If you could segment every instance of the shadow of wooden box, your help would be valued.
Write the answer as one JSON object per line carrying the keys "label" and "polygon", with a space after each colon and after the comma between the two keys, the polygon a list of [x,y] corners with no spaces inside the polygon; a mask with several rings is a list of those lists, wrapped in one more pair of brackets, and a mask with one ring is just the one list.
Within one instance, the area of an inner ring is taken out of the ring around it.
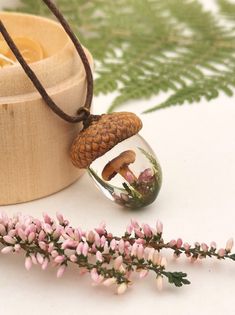
{"label": "shadow of wooden box", "polygon": [[[82,175],[83,171],[76,169],[70,161],[69,150],[71,144],[81,128],[81,124],[73,124],[65,122],[50,110],[18,64],[6,67],[0,68],[0,205],[15,204],[40,198],[61,190],[75,181]],[[81,61],[73,45],[64,31],[60,24],[45,18],[25,14],[0,12],[0,17],[13,37],[24,36],[37,40],[42,44],[46,54],[46,58],[31,65],[33,69],[56,104],[68,114],[75,115],[78,107],[83,105],[86,92],[86,77]],[[89,52],[85,50],[90,63],[93,68],[93,61]]]}

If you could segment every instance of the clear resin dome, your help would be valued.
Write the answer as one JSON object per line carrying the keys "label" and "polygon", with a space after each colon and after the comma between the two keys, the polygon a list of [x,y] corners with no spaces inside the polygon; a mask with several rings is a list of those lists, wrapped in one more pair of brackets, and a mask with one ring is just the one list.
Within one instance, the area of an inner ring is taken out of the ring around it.
{"label": "clear resin dome", "polygon": [[118,144],[104,155],[94,161],[88,169],[89,174],[93,179],[98,187],[104,194],[106,197],[122,206],[135,209],[149,205],[157,198],[162,182],[162,173],[160,165],[153,151],[147,142],[139,135],[136,135]]}

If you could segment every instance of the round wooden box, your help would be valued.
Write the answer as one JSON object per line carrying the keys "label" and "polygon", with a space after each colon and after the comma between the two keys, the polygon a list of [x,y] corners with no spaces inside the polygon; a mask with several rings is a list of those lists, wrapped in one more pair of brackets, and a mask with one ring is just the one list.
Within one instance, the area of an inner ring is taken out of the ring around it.
{"label": "round wooden box", "polygon": [[[44,102],[19,65],[8,66],[0,69],[0,204],[3,205],[19,203],[28,201],[49,195],[62,189],[77,180],[84,173],[73,166],[69,157],[69,147],[81,128],[81,124],[72,124],[64,121],[53,113]],[[0,16],[12,36],[26,36],[41,42],[47,57],[41,61],[31,64],[31,66],[55,102],[68,114],[75,115],[78,107],[83,105],[86,92],[86,77],[81,61],[67,35],[59,24],[51,20],[31,15],[0,12]],[[92,67],[93,66],[92,57],[86,49],[87,56]]]}

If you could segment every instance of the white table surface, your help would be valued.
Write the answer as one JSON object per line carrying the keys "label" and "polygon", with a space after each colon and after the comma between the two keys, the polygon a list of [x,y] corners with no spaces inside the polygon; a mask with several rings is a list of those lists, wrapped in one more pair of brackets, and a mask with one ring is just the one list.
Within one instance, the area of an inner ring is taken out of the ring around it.
{"label": "white table surface", "polygon": [[[28,203],[0,208],[10,215],[19,211],[40,217],[42,212],[47,212],[53,216],[58,211],[64,213],[70,220],[74,226],[79,225],[85,228],[96,227],[104,218],[111,231],[118,234],[122,232],[131,218],[154,225],[157,218],[164,222],[165,239],[181,237],[187,242],[216,240],[223,247],[227,239],[235,234],[235,112],[234,99],[223,96],[209,103],[203,101],[199,104],[171,108],[147,115],[140,115],[145,125],[141,133],[151,144],[161,162],[164,177],[163,186],[158,199],[154,204],[139,212],[124,211],[104,198],[86,175],[79,181],[63,191],[46,198]],[[114,291],[99,287],[92,287],[88,276],[80,277],[76,268],[69,269],[61,280],[56,278],[55,270],[51,268],[44,272],[35,266],[30,272],[25,271],[23,255],[0,255],[0,315],[22,314],[26,315],[53,314],[59,315],[92,314],[100,315],[133,314],[137,315],[145,313],[156,314],[194,315],[199,314],[218,314],[235,315],[234,293],[235,289],[235,263],[228,261],[224,262],[215,260],[201,261],[193,265],[183,258],[169,260],[169,269],[177,271],[186,271],[192,284],[181,288],[176,288],[166,284],[162,292],[157,291],[154,278],[150,276],[144,280],[138,280],[124,296],[117,296]],[[144,107],[153,105],[160,100],[159,96],[148,101],[133,102],[122,108],[140,113]],[[96,113],[104,112],[112,96],[96,98],[94,104]],[[0,7],[15,2],[8,0],[1,0]],[[211,1],[204,1],[205,5],[210,9]]]}

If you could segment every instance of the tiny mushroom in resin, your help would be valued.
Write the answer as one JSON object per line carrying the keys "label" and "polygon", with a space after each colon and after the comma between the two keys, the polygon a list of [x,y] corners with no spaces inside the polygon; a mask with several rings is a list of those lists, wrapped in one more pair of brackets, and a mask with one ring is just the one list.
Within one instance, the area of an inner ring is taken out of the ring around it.
{"label": "tiny mushroom in resin", "polygon": [[130,171],[129,164],[130,164],[135,162],[136,156],[135,152],[131,150],[128,150],[123,152],[118,156],[113,159],[109,162],[107,163],[102,172],[102,177],[105,181],[109,181],[119,173],[122,177],[130,183],[131,183],[137,180],[136,176],[135,176],[131,170]]}

